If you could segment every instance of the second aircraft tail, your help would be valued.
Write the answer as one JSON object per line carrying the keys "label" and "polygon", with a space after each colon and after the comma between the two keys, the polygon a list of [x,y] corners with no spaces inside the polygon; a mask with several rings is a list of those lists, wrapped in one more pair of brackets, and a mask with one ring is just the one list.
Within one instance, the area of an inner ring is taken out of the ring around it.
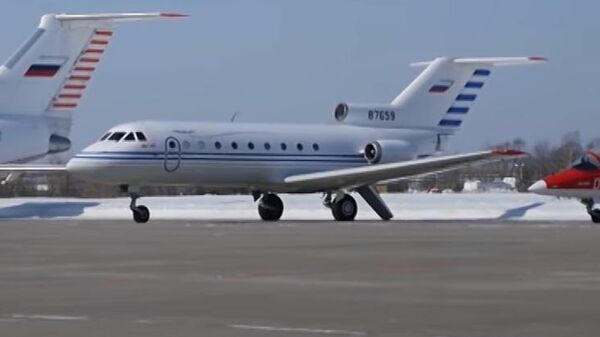
{"label": "second aircraft tail", "polygon": [[450,134],[457,130],[462,124],[490,75],[492,67],[501,66],[542,63],[547,59],[540,57],[497,57],[495,58],[437,58],[433,61],[416,63],[412,66],[426,66],[425,70],[403,91],[389,105],[340,104],[336,109],[335,117],[339,121],[350,124],[378,127],[399,128],[418,128],[439,129]]}

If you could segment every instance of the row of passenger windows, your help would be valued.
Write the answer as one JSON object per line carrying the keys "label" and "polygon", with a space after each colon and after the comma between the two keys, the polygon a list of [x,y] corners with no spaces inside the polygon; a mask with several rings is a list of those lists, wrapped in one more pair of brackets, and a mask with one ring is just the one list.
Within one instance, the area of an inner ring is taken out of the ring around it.
{"label": "row of passenger windows", "polygon": [[125,141],[140,141],[142,142],[147,140],[146,136],[141,132],[129,132],[129,133],[117,131],[118,132],[109,132],[100,138],[100,141],[113,141],[118,142],[122,140]]}
{"label": "row of passenger windows", "polygon": [[[228,145],[231,149],[236,150],[240,149],[240,145],[236,142],[232,142]],[[224,146],[219,140],[213,143],[215,149],[221,150]],[[255,143],[249,141],[246,145],[247,149],[252,150],[256,149]],[[268,151],[272,149],[272,144],[266,141],[263,145],[263,148]],[[283,151],[286,151],[288,148],[288,144],[283,142],[279,144],[279,148]],[[303,151],[305,147],[303,143],[296,143],[295,146],[298,151]],[[183,141],[182,146],[185,150],[189,149],[192,145],[187,141]],[[312,151],[319,151],[320,147],[317,143],[312,143]],[[199,141],[197,146],[201,149],[205,149],[206,145],[204,141]],[[178,147],[174,141],[169,143],[169,147],[174,148]]]}
{"label": "row of passenger windows", "polygon": [[[286,151],[288,148],[288,144],[283,142],[279,144],[279,146],[282,151]],[[303,151],[305,146],[301,143],[296,143],[296,149],[299,151]],[[239,147],[237,142],[233,142],[229,145],[232,149],[237,150]],[[254,143],[250,142],[246,144],[249,150],[253,150],[256,148],[255,147]],[[270,143],[266,142],[263,146],[265,150],[271,150],[272,147]],[[218,141],[213,144],[216,149],[220,149],[224,146]],[[319,146],[317,143],[313,143],[312,146],[313,151],[319,151]]]}
{"label": "row of passenger windows", "polygon": [[[100,141],[113,141],[117,142],[122,141],[148,141],[143,132],[122,132],[118,131],[116,132],[108,132],[100,138]],[[283,142],[278,145],[282,151],[286,151],[288,148],[288,143]],[[236,150],[240,148],[237,142],[230,142],[230,149]],[[214,143],[214,148],[218,150],[222,149],[223,145],[219,140]],[[183,141],[182,146],[186,150],[191,148],[191,144],[187,141]],[[249,150],[254,150],[256,147],[253,142],[248,142],[246,145]],[[301,143],[296,143],[296,149],[299,151],[303,151],[305,146]],[[174,149],[178,146],[175,141],[169,141],[168,144],[170,148]],[[272,148],[271,143],[265,142],[263,146],[265,150],[271,150]],[[320,147],[317,143],[312,143],[312,151],[319,151]],[[205,149],[206,145],[204,141],[199,141],[197,146],[201,149]]]}

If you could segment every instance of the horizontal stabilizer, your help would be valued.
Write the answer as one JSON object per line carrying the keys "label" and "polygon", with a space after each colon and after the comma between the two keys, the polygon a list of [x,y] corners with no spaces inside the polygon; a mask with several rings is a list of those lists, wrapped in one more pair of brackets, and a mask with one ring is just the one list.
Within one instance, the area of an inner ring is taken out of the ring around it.
{"label": "horizontal stabilizer", "polygon": [[186,14],[174,13],[162,13],[159,12],[155,13],[112,13],[90,14],[56,14],[55,17],[57,20],[64,21],[111,21],[115,22],[148,20],[161,19],[174,19],[188,17]]}
{"label": "horizontal stabilizer", "polygon": [[[470,58],[458,58],[452,59],[452,62],[456,64],[462,64],[477,65],[485,67],[518,65],[537,64],[547,62],[547,58],[538,56],[532,56],[530,57],[504,57]],[[411,66],[416,67],[423,67],[428,66],[435,61],[426,61],[424,62],[420,62],[412,63]]]}

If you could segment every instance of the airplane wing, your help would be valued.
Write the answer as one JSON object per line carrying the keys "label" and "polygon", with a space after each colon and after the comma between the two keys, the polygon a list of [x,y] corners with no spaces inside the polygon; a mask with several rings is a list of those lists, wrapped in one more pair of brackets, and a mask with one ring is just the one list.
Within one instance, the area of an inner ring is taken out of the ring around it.
{"label": "airplane wing", "polygon": [[512,159],[524,156],[524,152],[513,150],[491,150],[465,154],[426,158],[409,161],[391,163],[312,173],[288,176],[284,180],[286,184],[297,185],[299,190],[306,191],[323,191],[344,188],[351,188],[373,184],[381,181],[405,178],[445,171],[473,164],[480,164],[505,159]]}

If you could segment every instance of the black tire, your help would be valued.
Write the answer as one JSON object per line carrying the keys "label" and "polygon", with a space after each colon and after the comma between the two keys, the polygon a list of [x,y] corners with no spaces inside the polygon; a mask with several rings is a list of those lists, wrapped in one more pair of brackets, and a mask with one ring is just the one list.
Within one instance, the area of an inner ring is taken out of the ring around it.
{"label": "black tire", "polygon": [[350,195],[346,195],[340,199],[333,202],[331,207],[333,216],[334,216],[335,220],[340,221],[353,221],[357,214],[357,204],[354,198]]}
{"label": "black tire", "polygon": [[590,210],[589,214],[593,223],[600,223],[600,210],[595,209],[591,211]]}
{"label": "black tire", "polygon": [[258,206],[258,211],[260,216],[262,220],[267,221],[276,221],[280,219],[283,213],[284,207],[282,200],[275,194],[270,193],[264,195],[260,200]]}
{"label": "black tire", "polygon": [[150,217],[150,213],[149,209],[145,206],[141,205],[136,207],[132,210],[133,216],[133,218],[136,223],[147,223]]}

